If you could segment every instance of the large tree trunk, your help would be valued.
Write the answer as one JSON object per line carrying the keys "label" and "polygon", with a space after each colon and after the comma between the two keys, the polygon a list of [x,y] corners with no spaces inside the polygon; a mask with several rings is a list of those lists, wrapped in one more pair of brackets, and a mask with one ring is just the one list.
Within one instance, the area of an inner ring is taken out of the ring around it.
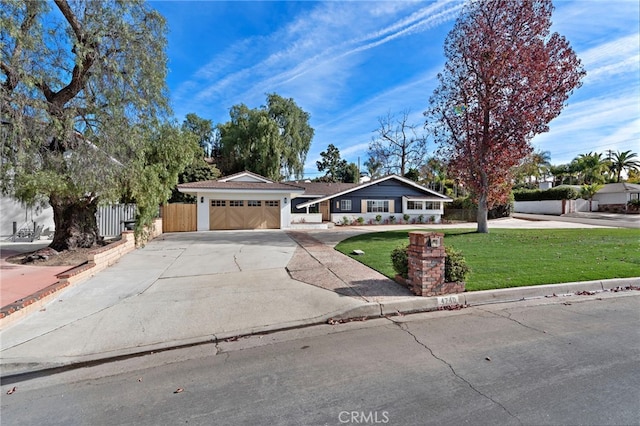
{"label": "large tree trunk", "polygon": [[73,250],[77,248],[89,248],[95,246],[99,239],[99,231],[97,225],[96,215],[98,202],[98,198],[77,198],[53,195],[50,195],[50,204],[53,208],[55,229],[53,240],[50,247],[58,251],[67,250]]}
{"label": "large tree trunk", "polygon": [[488,224],[488,214],[487,199],[486,195],[482,195],[478,200],[477,217],[477,233],[489,233]]}

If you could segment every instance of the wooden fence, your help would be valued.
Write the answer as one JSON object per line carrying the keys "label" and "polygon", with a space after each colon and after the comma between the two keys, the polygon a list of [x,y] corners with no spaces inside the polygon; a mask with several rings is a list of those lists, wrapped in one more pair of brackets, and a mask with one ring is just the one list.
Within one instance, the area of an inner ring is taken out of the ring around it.
{"label": "wooden fence", "polygon": [[197,204],[190,204],[176,203],[174,204],[166,204],[162,206],[163,232],[182,232],[197,231]]}

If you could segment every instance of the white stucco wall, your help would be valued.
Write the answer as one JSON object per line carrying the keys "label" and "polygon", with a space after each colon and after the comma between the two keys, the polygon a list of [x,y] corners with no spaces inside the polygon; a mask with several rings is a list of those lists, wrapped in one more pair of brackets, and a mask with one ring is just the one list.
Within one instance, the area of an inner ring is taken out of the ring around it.
{"label": "white stucco wall", "polygon": [[6,197],[0,198],[0,236],[7,237],[13,235],[13,222],[16,222],[18,228],[27,222],[31,224],[35,221],[45,229],[49,228],[52,232],[55,228],[53,217],[53,211],[51,207],[47,205],[44,207],[27,207],[12,198]]}
{"label": "white stucco wall", "polygon": [[606,193],[602,194],[594,194],[594,200],[597,200],[601,204],[625,204],[629,201],[630,197],[630,193]]}
{"label": "white stucco wall", "polygon": [[517,213],[542,214],[557,215],[562,215],[562,200],[545,200],[541,201],[514,201],[514,211]]}

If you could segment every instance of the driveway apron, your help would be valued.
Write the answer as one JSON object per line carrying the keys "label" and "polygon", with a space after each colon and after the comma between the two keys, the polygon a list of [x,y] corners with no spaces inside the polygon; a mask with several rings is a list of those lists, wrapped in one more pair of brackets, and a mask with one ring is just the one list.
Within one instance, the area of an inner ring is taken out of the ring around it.
{"label": "driveway apron", "polygon": [[278,230],[259,231],[226,231],[165,234],[144,247],[126,255],[116,264],[79,285],[64,291],[42,310],[11,324],[0,332],[0,351],[3,375],[24,370],[27,364],[38,368],[53,367],[81,361],[201,342],[218,338],[321,321],[332,314],[360,306],[365,302],[291,279],[286,268],[298,246],[285,232]]}

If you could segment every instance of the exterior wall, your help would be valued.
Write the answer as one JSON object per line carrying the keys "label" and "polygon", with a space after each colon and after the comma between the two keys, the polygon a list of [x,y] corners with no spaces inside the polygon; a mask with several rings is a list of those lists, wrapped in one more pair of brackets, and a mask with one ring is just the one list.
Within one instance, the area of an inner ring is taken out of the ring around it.
{"label": "exterior wall", "polygon": [[630,193],[606,193],[602,194],[595,194],[593,198],[595,200],[597,200],[600,205],[613,204],[626,204],[630,199]]}
{"label": "exterior wall", "polygon": [[[376,216],[380,215],[382,219],[380,224],[390,223],[390,218],[392,215],[395,219],[394,223],[406,223],[403,217],[405,213],[399,212],[395,213],[363,213],[365,214],[357,213],[358,214],[350,213],[331,213],[331,222],[338,224],[343,224],[345,216],[350,223],[357,222],[357,219],[361,217],[364,219],[364,224],[378,224],[376,221]],[[427,223],[432,215],[434,219],[434,223],[441,223],[442,219],[442,213],[427,215],[423,214],[423,223]],[[410,218],[409,223],[418,223],[419,214],[409,214]]]}
{"label": "exterior wall", "polygon": [[[394,180],[388,180],[358,190],[348,194],[331,199],[330,207],[332,215],[338,215],[343,216],[350,213],[359,215],[364,217],[362,210],[362,200],[393,200],[394,204],[393,209],[394,213],[389,212],[389,215],[403,215],[403,203],[402,196],[415,197],[424,197],[425,193],[411,186],[403,184]],[[340,200],[351,200],[351,210],[344,211],[339,208]],[[443,211],[437,211],[441,215]],[[374,219],[377,214],[373,214]],[[416,217],[421,213],[417,213]],[[427,214],[420,212],[424,215]]]}
{"label": "exterior wall", "polygon": [[205,193],[197,193],[197,231],[209,231],[209,208],[211,200],[280,200],[280,228],[283,229],[289,228],[291,223],[291,199],[289,195],[284,196],[280,193],[275,194],[269,193],[244,192],[244,193],[231,192],[227,193],[213,195]]}
{"label": "exterior wall", "polygon": [[322,223],[322,213],[312,213],[308,214],[296,213],[291,213],[291,223]]}
{"label": "exterior wall", "polygon": [[557,215],[562,215],[562,200],[544,200],[542,201],[514,201],[514,211],[518,213],[542,214]]}
{"label": "exterior wall", "polygon": [[[576,199],[578,200],[575,200],[575,211],[580,212],[589,212],[589,200],[580,199]],[[599,202],[598,201],[594,199],[591,203],[591,211],[598,211],[599,206]]]}
{"label": "exterior wall", "polygon": [[[306,208],[304,208],[298,209],[297,206],[302,203],[303,203],[319,197],[296,197],[295,199],[291,200],[291,212],[295,214],[295,213],[306,214]],[[313,207],[309,207],[309,210],[312,211]],[[316,211],[317,211],[318,207],[315,207]]]}
{"label": "exterior wall", "polygon": [[43,226],[43,229],[55,230],[55,226],[53,218],[53,210],[48,204],[43,207],[26,207],[21,203],[9,197],[2,197],[0,200],[0,236],[7,237],[13,235],[13,222],[16,222],[18,228],[28,221],[32,227],[34,221]]}
{"label": "exterior wall", "polygon": [[[21,203],[9,197],[3,197],[0,201],[0,236],[7,237],[13,235],[13,222],[16,222],[18,228],[28,221],[32,228],[34,221],[43,226],[43,230],[55,231],[55,226],[53,215],[53,209],[47,204],[42,207],[26,207]],[[124,220],[135,220],[135,205],[113,204],[115,205],[100,205],[97,211],[96,218],[100,236],[107,237],[111,237],[119,235],[125,228]]]}
{"label": "exterior wall", "polygon": [[[514,201],[514,212],[519,213],[558,215],[574,212],[589,212],[589,200],[577,199],[575,200],[564,200],[565,204],[565,210],[563,213],[563,200],[524,201]],[[592,211],[597,211],[599,203],[594,199],[592,202]]]}

